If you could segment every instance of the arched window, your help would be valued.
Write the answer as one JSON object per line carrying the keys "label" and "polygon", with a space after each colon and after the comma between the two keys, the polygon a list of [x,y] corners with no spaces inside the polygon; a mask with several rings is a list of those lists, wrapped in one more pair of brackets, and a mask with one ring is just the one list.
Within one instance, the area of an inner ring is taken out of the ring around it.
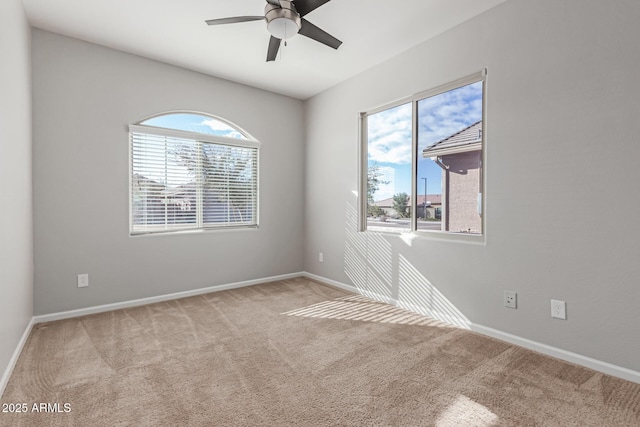
{"label": "arched window", "polygon": [[245,131],[225,120],[206,114],[190,112],[177,112],[157,115],[130,126],[130,234],[139,234],[166,232],[183,230],[240,227],[256,227],[258,223],[258,152],[260,144]]}

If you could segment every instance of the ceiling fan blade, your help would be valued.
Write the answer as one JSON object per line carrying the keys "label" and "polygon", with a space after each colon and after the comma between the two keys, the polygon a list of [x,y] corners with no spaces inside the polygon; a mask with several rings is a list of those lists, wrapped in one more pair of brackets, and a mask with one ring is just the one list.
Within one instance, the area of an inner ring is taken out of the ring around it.
{"label": "ceiling fan blade", "polygon": [[294,4],[301,17],[307,14],[331,0],[294,0]]}
{"label": "ceiling fan blade", "polygon": [[304,19],[300,19],[302,24],[299,34],[300,34],[324,44],[337,50],[342,43],[341,41]]}
{"label": "ceiling fan blade", "polygon": [[275,6],[280,7],[281,7],[281,5],[279,1],[280,0],[266,0],[267,2],[268,3]]}
{"label": "ceiling fan blade", "polygon": [[216,25],[236,23],[247,22],[252,21],[265,20],[265,16],[242,16],[238,17],[233,17],[227,18],[213,19],[205,21],[208,25]]}
{"label": "ceiling fan blade", "polygon": [[271,36],[269,43],[267,58],[267,62],[275,60],[281,43],[281,39],[279,39],[273,36]]}

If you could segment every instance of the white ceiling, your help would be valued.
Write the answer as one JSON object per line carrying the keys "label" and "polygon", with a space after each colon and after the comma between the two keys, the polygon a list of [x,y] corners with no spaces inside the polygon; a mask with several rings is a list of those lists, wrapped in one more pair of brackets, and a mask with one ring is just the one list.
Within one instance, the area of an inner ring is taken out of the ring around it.
{"label": "white ceiling", "polygon": [[305,16],[307,20],[343,41],[343,45],[336,51],[301,35],[289,40],[287,47],[282,46],[277,61],[266,63],[266,57],[269,35],[264,22],[259,21],[207,27],[205,19],[263,14],[265,0],[23,0],[28,19],[33,26],[230,80],[301,99],[306,99],[455,26],[506,0],[408,0],[391,2],[387,0],[333,0]]}

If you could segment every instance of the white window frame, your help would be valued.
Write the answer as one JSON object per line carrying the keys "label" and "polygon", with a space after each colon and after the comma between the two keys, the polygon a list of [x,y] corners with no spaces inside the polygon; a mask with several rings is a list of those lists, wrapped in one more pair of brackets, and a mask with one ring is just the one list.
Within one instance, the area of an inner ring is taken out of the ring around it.
{"label": "white window frame", "polygon": [[[129,124],[129,168],[129,232],[131,236],[185,232],[194,232],[218,230],[243,229],[256,229],[259,225],[259,194],[260,182],[259,175],[260,151],[261,143],[245,131],[229,121],[210,114],[192,111],[171,111],[150,116],[135,124]],[[219,225],[203,224],[202,189],[201,185],[196,185],[196,224],[171,224],[145,225],[134,229],[133,195],[132,179],[133,175],[133,134],[146,134],[155,136],[179,138],[192,141],[199,145],[203,143],[252,149],[256,149],[255,180],[255,191],[256,195],[255,208],[255,221],[250,224],[231,224]],[[241,134],[244,138],[235,138],[159,127],[141,124],[153,118],[173,114],[191,114],[213,119],[227,125]]]}
{"label": "white window frame", "polygon": [[[359,113],[359,165],[358,169],[359,183],[358,224],[358,232],[387,232],[395,234],[410,233],[415,233],[419,235],[442,236],[471,241],[484,241],[486,234],[486,127],[487,70],[484,69],[478,72],[438,86],[366,111]],[[438,230],[419,230],[417,226],[417,211],[416,207],[417,197],[417,177],[418,136],[419,132],[418,123],[418,101],[481,81],[483,82],[482,106],[482,118],[483,124],[481,158],[482,169],[481,194],[480,201],[482,209],[481,226],[483,231],[479,234],[470,234]],[[372,230],[367,229],[367,187],[368,159],[368,116],[400,106],[408,103],[412,103],[412,152],[411,175],[411,210],[410,229],[401,229],[383,228]]]}

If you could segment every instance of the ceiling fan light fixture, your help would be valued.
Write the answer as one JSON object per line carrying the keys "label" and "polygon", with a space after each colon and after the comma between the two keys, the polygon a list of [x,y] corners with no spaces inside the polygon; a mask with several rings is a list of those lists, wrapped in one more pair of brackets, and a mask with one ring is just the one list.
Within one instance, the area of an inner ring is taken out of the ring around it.
{"label": "ceiling fan light fixture", "polygon": [[[254,21],[262,21],[266,23],[270,35],[266,61],[270,62],[276,60],[282,40],[287,47],[287,39],[299,34],[334,49],[338,49],[342,42],[330,34],[314,25],[302,17],[331,0],[295,0],[296,4],[289,0],[266,0],[266,5],[264,11],[264,16],[242,16],[205,20],[206,24],[213,26]],[[301,9],[299,13],[297,7]]]}
{"label": "ceiling fan light fixture", "polygon": [[300,27],[294,20],[287,18],[283,17],[279,17],[274,19],[267,23],[267,28],[270,33],[275,37],[279,39],[285,39],[290,38],[298,34]]}
{"label": "ceiling fan light fixture", "polygon": [[285,39],[290,38],[298,34],[302,24],[300,16],[295,8],[293,2],[284,0],[280,0],[280,8],[269,3],[265,6],[265,16],[267,23],[267,29],[273,36],[279,39]]}

